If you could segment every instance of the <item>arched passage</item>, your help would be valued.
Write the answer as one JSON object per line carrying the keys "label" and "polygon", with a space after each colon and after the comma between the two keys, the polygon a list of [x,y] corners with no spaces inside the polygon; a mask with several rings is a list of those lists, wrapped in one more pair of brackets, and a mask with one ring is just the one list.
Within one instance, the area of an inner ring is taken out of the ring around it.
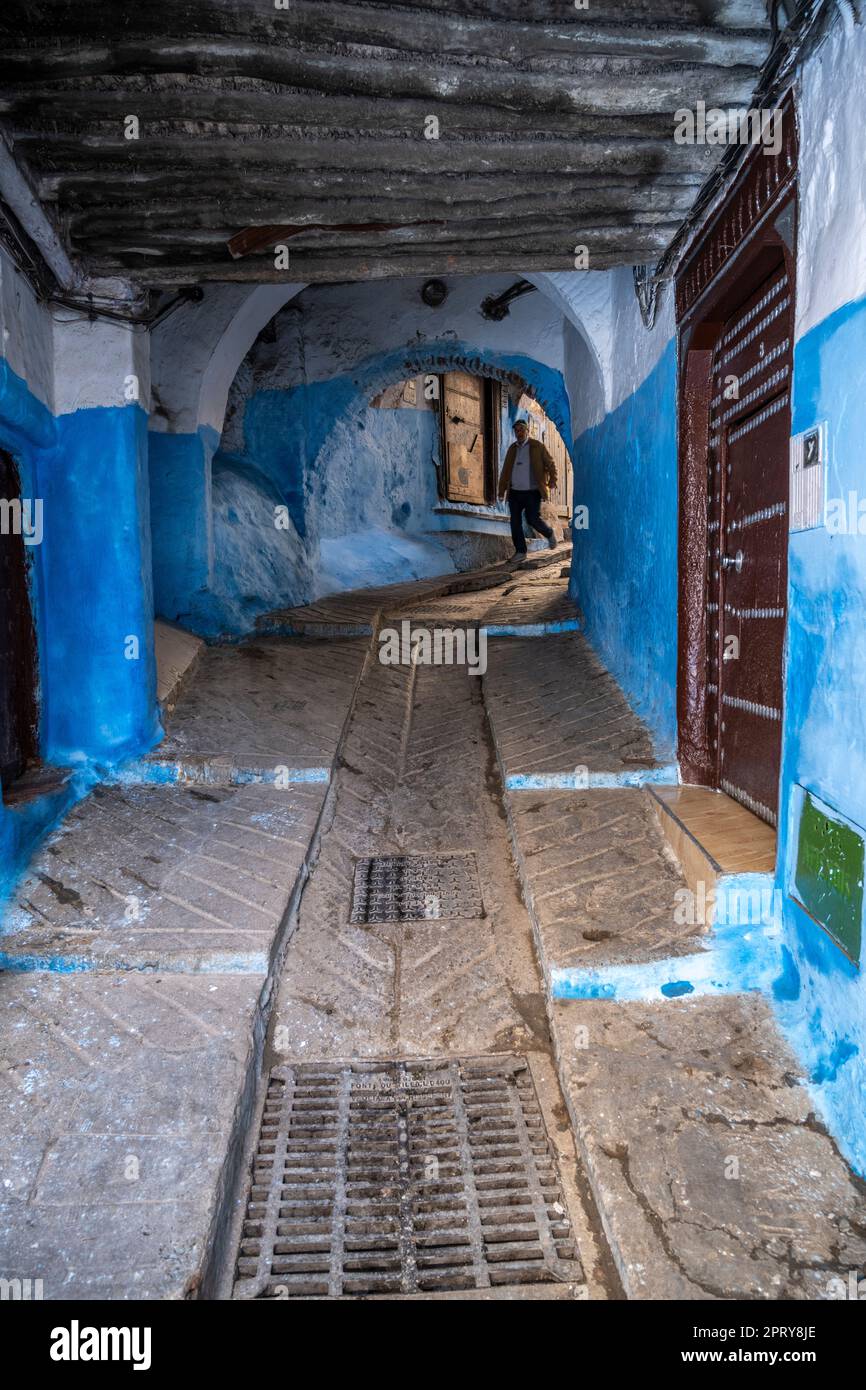
{"label": "arched passage", "polygon": [[[307,601],[343,584],[353,568],[359,583],[388,581],[446,563],[454,529],[504,536],[502,520],[481,516],[457,523],[437,507],[432,420],[418,418],[408,457],[400,467],[400,430],[371,429],[371,400],[403,379],[460,370],[483,376],[518,394],[526,389],[543,407],[570,449],[574,434],[586,426],[586,399],[604,398],[599,370],[576,315],[567,320],[545,287],[521,300],[504,322],[487,321],[479,312],[483,299],[510,286],[513,276],[454,279],[444,312],[423,304],[416,281],[336,286],[260,286],[250,294],[222,286],[209,306],[183,306],[166,324],[155,369],[156,429],[151,448],[155,586],[158,612],[212,635],[244,631],[258,612],[287,603]],[[196,345],[193,373],[172,369],[182,345],[188,353],[191,336]],[[284,509],[282,530],[273,525],[277,507]],[[364,543],[371,529],[379,532],[377,546]],[[376,564],[362,563],[379,546]],[[180,400],[175,380],[187,382]]]}

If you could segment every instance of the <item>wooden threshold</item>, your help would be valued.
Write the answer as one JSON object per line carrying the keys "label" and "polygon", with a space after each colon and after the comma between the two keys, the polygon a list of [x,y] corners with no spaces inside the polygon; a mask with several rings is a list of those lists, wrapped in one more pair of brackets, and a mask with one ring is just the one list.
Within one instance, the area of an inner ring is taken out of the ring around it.
{"label": "wooden threshold", "polygon": [[653,786],[648,788],[663,834],[680,863],[689,886],[695,891],[701,880],[708,889],[722,876],[750,873],[772,874],[775,868],[776,852],[776,833],[774,829],[726,794],[706,787],[687,785],[683,786]]}

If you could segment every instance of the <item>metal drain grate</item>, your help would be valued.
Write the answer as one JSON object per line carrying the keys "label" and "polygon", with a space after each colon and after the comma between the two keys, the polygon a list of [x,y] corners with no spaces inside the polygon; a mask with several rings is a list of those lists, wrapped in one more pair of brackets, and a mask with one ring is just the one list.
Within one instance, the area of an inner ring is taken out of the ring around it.
{"label": "metal drain grate", "polygon": [[474,853],[441,855],[379,856],[357,860],[355,871],[351,923],[374,923],[445,918],[477,918],[483,916],[483,904]]}
{"label": "metal drain grate", "polygon": [[583,1281],[563,1194],[531,1074],[524,1057],[494,1057],[473,1059],[280,1066],[271,1073],[237,1264],[236,1299],[429,1293]]}

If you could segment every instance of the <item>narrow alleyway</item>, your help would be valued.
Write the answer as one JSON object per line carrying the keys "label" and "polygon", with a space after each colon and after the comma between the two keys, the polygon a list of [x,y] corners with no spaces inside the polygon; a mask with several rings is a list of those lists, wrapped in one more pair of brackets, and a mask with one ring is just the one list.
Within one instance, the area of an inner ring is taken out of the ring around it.
{"label": "narrow alleyway", "polygon": [[159,1324],[184,1323],[181,1352],[202,1376],[206,1339],[176,1304],[215,1303],[214,1355],[256,1304],[444,1301],[594,1303],[637,1364],[826,1362],[844,1341],[814,1304],[866,1299],[866,457],[866,164],[861,156],[866,0],[400,0],[193,0],[97,8],[61,0],[6,0],[0,11],[0,1301],[73,1304],[51,1360],[83,1360],[80,1303],[148,1301],[135,1325],[87,1329],[94,1356],[161,1370],[175,1355]]}
{"label": "narrow alleyway", "polygon": [[[641,725],[579,634],[558,568],[535,559],[520,575],[489,571],[368,596],[273,621],[331,635],[272,637],[202,652],[179,698],[166,740],[147,762],[85,800],[47,844],[20,888],[3,943],[2,1080],[16,1123],[7,1129],[7,1258],[38,1263],[58,1296],[387,1297],[611,1298],[821,1298],[828,1271],[866,1257],[866,1199],[814,1113],[767,1005],[757,994],[627,1001],[560,997],[558,972],[668,961],[705,949],[700,927],[676,925],[674,903],[685,882],[642,784],[665,774]],[[483,677],[460,665],[383,665],[375,632],[409,619],[414,630],[484,623],[491,632]],[[373,636],[334,635],[336,626],[373,627]],[[589,786],[568,785],[576,769],[589,769]]]}

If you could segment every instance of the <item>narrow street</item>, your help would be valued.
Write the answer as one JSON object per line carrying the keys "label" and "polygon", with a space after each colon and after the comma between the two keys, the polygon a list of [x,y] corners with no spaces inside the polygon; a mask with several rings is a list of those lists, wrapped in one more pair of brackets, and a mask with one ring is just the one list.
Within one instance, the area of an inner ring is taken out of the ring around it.
{"label": "narrow street", "polygon": [[714,1363],[812,1364],[825,1378],[846,1344],[829,1303],[866,1300],[866,164],[862,157],[866,0],[151,0],[146,7],[8,0],[0,8],[0,1303],[44,1304],[34,1364],[100,1361],[205,1377],[232,1345],[259,1346],[249,1318],[366,1303],[554,1303],[640,1374]]}
{"label": "narrow street", "polygon": [[[165,742],[122,782],[95,790],[49,841],[20,888],[4,940],[3,1083],[21,1120],[11,1156],[21,1180],[3,1202],[15,1257],[37,1259],[66,1297],[149,1297],[439,1297],[608,1299],[623,1297],[812,1297],[825,1260],[866,1255],[863,1191],[816,1120],[767,1006],[754,995],[647,1003],[558,998],[556,972],[662,961],[676,978],[677,959],[703,949],[699,932],[674,920],[683,873],[660,831],[646,784],[527,790],[537,766],[545,778],[586,766],[600,782],[664,776],[642,727],[580,636],[558,567],[537,559],[517,575],[489,570],[415,588],[340,599],[340,625],[373,626],[372,636],[330,635],[337,615],[327,604],[264,623],[306,626],[307,633],[203,650],[181,689]],[[485,674],[460,665],[382,664],[381,631],[409,619],[413,633],[476,624],[511,635],[488,638]],[[732,1156],[745,1167],[739,1183],[719,1181]]]}

